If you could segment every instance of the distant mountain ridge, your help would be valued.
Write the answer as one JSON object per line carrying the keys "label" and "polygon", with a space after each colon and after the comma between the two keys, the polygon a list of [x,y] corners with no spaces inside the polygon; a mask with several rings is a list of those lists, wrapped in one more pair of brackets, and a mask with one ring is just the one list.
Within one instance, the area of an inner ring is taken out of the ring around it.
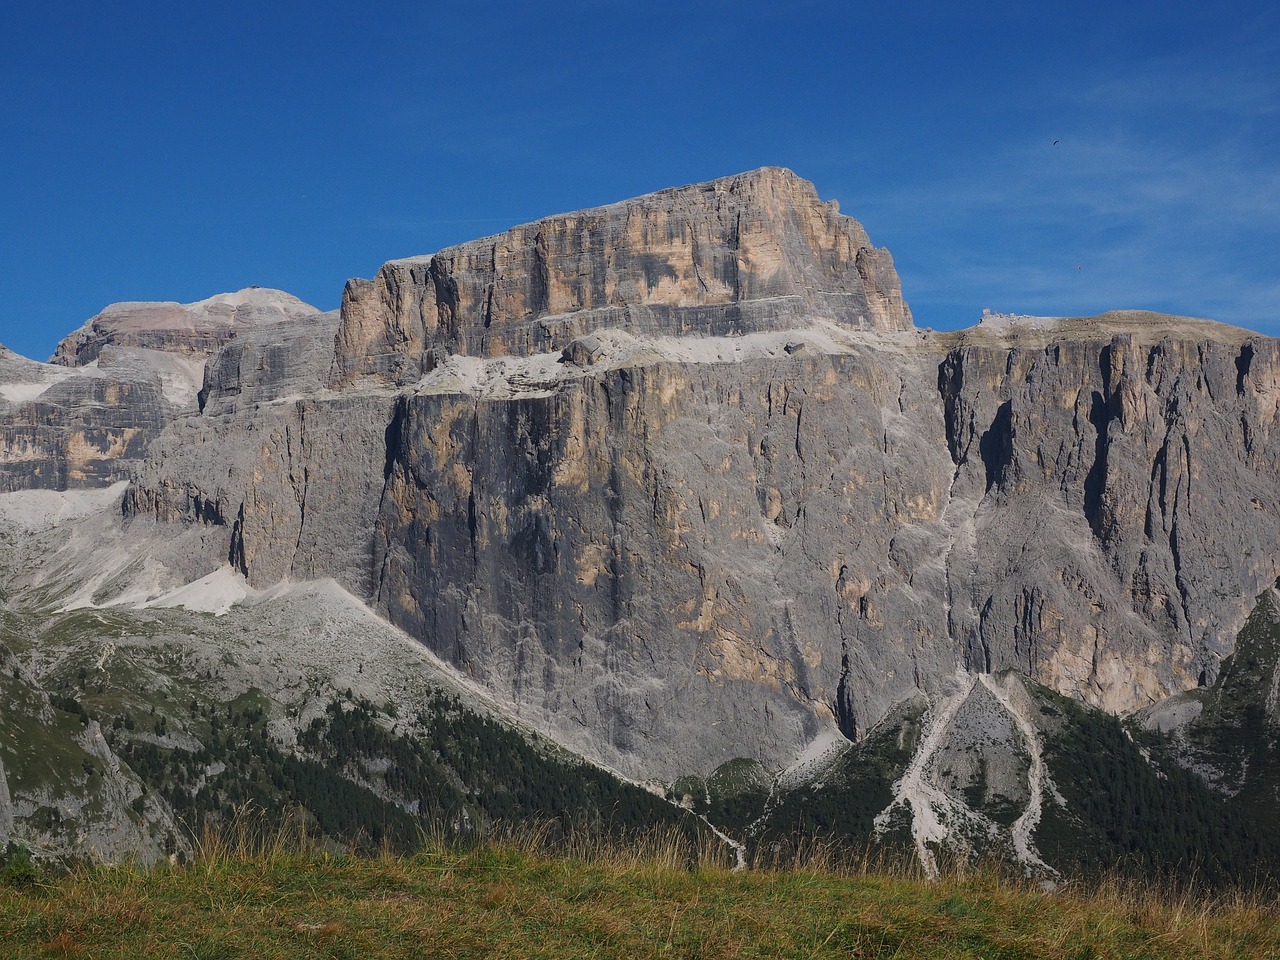
{"label": "distant mountain ridge", "polygon": [[250,287],[233,293],[220,294],[189,304],[170,302],[128,302],[112,304],[60,342],[49,362],[72,367],[83,366],[94,361],[107,345],[156,350],[205,357],[225,346],[241,329],[313,316],[321,311],[284,292],[268,288]]}

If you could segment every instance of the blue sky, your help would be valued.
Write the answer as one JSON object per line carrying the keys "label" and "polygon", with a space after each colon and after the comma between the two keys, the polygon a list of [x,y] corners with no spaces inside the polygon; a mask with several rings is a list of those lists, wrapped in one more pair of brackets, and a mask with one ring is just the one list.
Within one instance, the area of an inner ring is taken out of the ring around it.
{"label": "blue sky", "polygon": [[1280,18],[1270,3],[947,3],[777,2],[349,3],[16,3],[8,4],[0,45],[0,343],[42,360],[65,335],[113,300],[193,300],[252,284],[281,287],[324,309],[336,307],[348,276],[369,276],[387,259],[429,252],[531,219],[771,164],[790,166],[865,224],[874,242],[892,250],[918,325],[951,328],[973,324],[984,309],[1075,316],[1131,306],[1215,318],[1275,335],[1280,333]]}

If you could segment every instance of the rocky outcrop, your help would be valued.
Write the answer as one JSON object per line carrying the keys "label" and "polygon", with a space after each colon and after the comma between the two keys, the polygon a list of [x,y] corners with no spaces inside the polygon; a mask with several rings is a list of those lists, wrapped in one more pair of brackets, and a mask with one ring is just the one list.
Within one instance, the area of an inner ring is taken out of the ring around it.
{"label": "rocky outcrop", "polygon": [[729,334],[810,326],[823,320],[853,329],[892,331],[910,328],[911,320],[888,251],[873,247],[860,223],[839,213],[836,203],[821,203],[812,185],[784,169],[766,168],[709,183],[671,189],[609,206],[549,218],[428,256],[389,262],[372,281],[350,280],[345,291],[333,373],[336,387],[367,377],[398,384],[412,382],[450,352],[485,357],[561,351],[574,338],[605,327],[647,336]]}
{"label": "rocky outcrop", "polygon": [[[221,406],[232,405],[242,396],[249,401],[320,389],[330,367],[336,314],[324,314],[281,291],[253,288],[188,305],[132,303],[112,305],[62,342],[51,364],[36,363],[0,348],[0,491],[46,488],[58,490],[105,485],[131,476],[167,423],[197,412],[198,390]],[[227,345],[223,363],[206,378],[204,367],[207,356]]]}
{"label": "rocky outcrop", "polygon": [[124,499],[124,515],[182,524],[199,524],[224,528],[219,555],[211,558],[252,574],[255,584],[336,576],[364,596],[371,590],[373,530],[386,464],[386,433],[394,405],[393,396],[355,392],[333,396],[320,395],[332,361],[337,313],[325,313],[244,332],[207,363],[200,399],[201,415],[176,421],[154,445]]}
{"label": "rocky outcrop", "polygon": [[1064,322],[1047,341],[1032,330],[990,340],[980,327],[948,355],[939,372],[947,402],[948,441],[958,466],[953,498],[976,504],[974,535],[952,564],[951,582],[966,585],[964,594],[953,594],[951,628],[966,641],[968,662],[980,668],[1014,667],[1045,684],[1116,710],[1137,707],[1175,689],[1211,682],[1256,593],[1274,581],[1278,569],[1273,546],[1280,535],[1280,462],[1264,440],[1277,427],[1277,342],[1220,325],[1137,314],[1113,314],[1086,326]]}
{"label": "rocky outcrop", "polygon": [[2,760],[0,760],[0,844],[7,843],[13,832],[14,822],[12,801]]}
{"label": "rocky outcrop", "polygon": [[155,371],[141,369],[127,358],[105,355],[94,369],[70,371],[54,366],[39,364],[0,349],[0,492],[37,488],[63,489],[107,484],[126,477],[144,457],[150,443],[176,413]]}
{"label": "rocky outcrop", "polygon": [[905,431],[885,448],[882,409],[940,424],[938,394],[919,373],[930,361],[909,351],[884,365],[876,350],[785,363],[661,364],[604,371],[545,396],[497,402],[450,395],[405,397],[390,432],[389,470],[379,518],[377,602],[391,619],[476,676],[527,717],[632,774],[654,776],[708,768],[744,753],[781,764],[833,719],[842,690],[866,721],[907,690],[953,671],[956,653],[944,636],[930,631],[940,621],[941,599],[895,623],[862,609],[872,627],[860,635],[852,625],[889,548],[894,517],[933,520],[941,507],[951,469],[940,434],[933,448]]}
{"label": "rocky outcrop", "polygon": [[314,395],[325,386],[333,355],[333,346],[339,318],[336,310],[249,329],[240,333],[206,364],[199,400],[200,410],[209,416],[230,413],[245,405],[276,401],[282,398]]}
{"label": "rocky outcrop", "polygon": [[199,524],[219,529],[208,566],[227,562],[259,584],[271,584],[284,579],[302,580],[333,576],[364,597],[370,594],[374,529],[386,461],[386,431],[395,401],[386,397],[360,395],[322,400],[300,400],[264,405],[236,416],[187,418],[172,425],[155,445],[123,499],[124,516],[184,525]]}
{"label": "rocky outcrop", "polygon": [[107,345],[182,354],[204,358],[215,352],[244,330],[264,325],[309,317],[320,311],[283,291],[267,288],[251,287],[233,293],[219,294],[202,301],[186,304],[171,302],[127,302],[112,304],[60,343],[50,362],[64,366],[83,366],[95,360]]}

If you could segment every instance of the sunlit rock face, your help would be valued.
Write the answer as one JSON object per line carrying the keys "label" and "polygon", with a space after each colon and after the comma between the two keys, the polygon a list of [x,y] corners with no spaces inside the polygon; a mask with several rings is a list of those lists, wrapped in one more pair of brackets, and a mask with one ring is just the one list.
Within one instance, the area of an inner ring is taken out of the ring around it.
{"label": "sunlit rock face", "polygon": [[243,329],[205,364],[199,400],[201,411],[208,415],[219,415],[256,404],[312,395],[324,388],[332,358],[334,339],[339,319],[336,311],[306,315]]}
{"label": "sunlit rock face", "polygon": [[50,362],[65,366],[83,366],[97,359],[104,348],[110,345],[204,358],[215,352],[242,332],[264,325],[314,316],[319,310],[284,292],[268,288],[251,287],[232,293],[219,294],[205,300],[186,304],[171,302],[123,302],[110,305],[61,342]]}
{"label": "sunlit rock face", "polygon": [[427,256],[391,261],[371,281],[353,280],[346,286],[334,370],[335,385],[370,376],[399,383],[416,379],[444,353],[492,357],[560,350],[576,337],[606,327],[644,335],[705,336],[807,326],[825,320],[853,329],[894,331],[910,328],[912,321],[888,252],[872,246],[861,224],[819,199],[812,185],[784,169],[766,168],[714,182],[672,189],[599,208],[549,218]]}
{"label": "sunlit rock face", "polygon": [[[113,461],[133,479],[123,501],[124,522],[200,534],[205,570],[228,563],[254,586],[331,576],[473,679],[506,708],[576,749],[636,777],[672,777],[745,756],[783,767],[821,733],[860,738],[898,703],[951,690],[958,669],[990,674],[1008,667],[1073,697],[1120,712],[1213,680],[1254,598],[1280,575],[1280,467],[1272,437],[1280,410],[1280,359],[1275,341],[1213,322],[1127,311],[1090,318],[991,317],[959,334],[915,330],[887,253],[793,173],[768,169],[546,220],[432,255],[388,263],[373,280],[349,283],[340,316],[311,312],[241,328],[216,351],[158,438],[142,437],[145,455]],[[16,371],[6,395],[24,411],[45,379],[61,384],[77,367]],[[100,370],[114,349],[187,356],[114,340],[96,353]],[[106,404],[142,417],[142,394]]]}
{"label": "sunlit rock face", "polygon": [[816,355],[778,355],[730,363],[660,363],[596,371],[538,395],[494,401],[424,391],[401,399],[389,435],[388,468],[374,545],[375,599],[387,615],[544,723],[573,719],[643,771],[695,758],[705,768],[744,751],[778,764],[826,725],[856,737],[915,690],[938,693],[960,667],[984,673],[1010,668],[1089,703],[1124,712],[1213,679],[1254,596],[1280,573],[1272,545],[1280,541],[1280,466],[1266,438],[1276,425],[1277,344],[1228,327],[1138,314],[1119,314],[1088,321],[1056,321],[1049,330],[973,331],[957,335],[878,334]]}

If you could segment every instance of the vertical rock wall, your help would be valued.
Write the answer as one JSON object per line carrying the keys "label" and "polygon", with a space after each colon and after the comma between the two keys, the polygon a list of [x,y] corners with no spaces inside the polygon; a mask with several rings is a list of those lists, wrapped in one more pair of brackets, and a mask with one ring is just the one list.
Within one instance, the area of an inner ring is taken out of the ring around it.
{"label": "vertical rock wall", "polygon": [[872,586],[848,574],[877,567],[887,551],[890,518],[935,519],[951,468],[940,432],[932,444],[904,430],[886,439],[908,409],[940,411],[932,383],[877,366],[870,356],[840,356],[773,364],[656,366],[612,371],[544,397],[494,403],[456,396],[405,397],[398,405],[376,543],[380,559],[376,600],[392,619],[537,721],[596,742],[592,751],[636,774],[699,769],[742,754],[780,760],[832,720],[843,683],[847,699],[873,715],[915,683],[954,670],[955,652],[926,623],[939,623],[939,601],[901,622],[857,627],[859,600]]}
{"label": "vertical rock wall", "polygon": [[735,177],[669,190],[604,207],[553,217],[433,255],[387,263],[373,280],[350,280],[344,294],[332,382],[339,386],[367,377],[398,383],[415,381],[441,353],[498,356],[560,350],[574,337],[602,327],[624,328],[643,335],[727,334],[805,326],[822,319],[856,329],[904,330],[913,324],[888,252],[873,247],[861,225],[820,201],[812,185],[784,169],[766,168]]}
{"label": "vertical rock wall", "polygon": [[[209,363],[200,412],[173,422],[153,445],[124,501],[126,516],[207,529],[216,564],[230,562],[256,586],[331,575],[529,719],[587,754],[637,776],[673,777],[743,755],[781,766],[824,727],[857,738],[904,697],[943,689],[956,670],[1016,670],[1060,691],[1119,712],[1212,679],[1253,599],[1280,575],[1280,465],[1272,438],[1280,412],[1278,342],[1215,324],[1132,312],[1077,320],[990,322],[956,335],[914,332],[887,255],[794,174],[770,169],[543,221],[429,257],[395,262],[348,288],[340,319],[313,315],[243,335]],[[570,346],[565,365],[544,353]],[[609,350],[626,341],[625,362]]]}

